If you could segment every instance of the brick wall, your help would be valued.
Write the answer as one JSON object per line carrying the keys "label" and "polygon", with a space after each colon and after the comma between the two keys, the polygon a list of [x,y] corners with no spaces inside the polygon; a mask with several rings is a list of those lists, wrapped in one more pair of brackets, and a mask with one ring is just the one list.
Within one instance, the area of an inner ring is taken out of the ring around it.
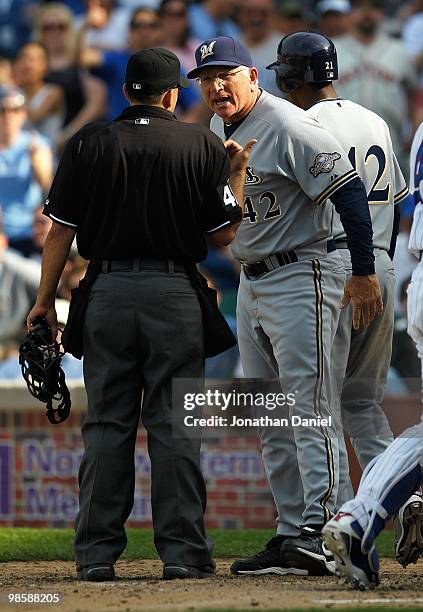
{"label": "brick wall", "polygon": [[[72,388],[73,403],[71,416],[65,423],[56,426],[50,425],[43,413],[43,405],[29,397],[25,387],[7,388],[0,384],[0,526],[44,526],[59,527],[72,526],[77,510],[77,472],[82,453],[80,427],[85,401],[84,389]],[[248,527],[272,527],[275,523],[275,510],[263,469],[259,444],[256,437],[226,437],[204,440],[202,448],[202,468],[207,481],[208,497],[207,524],[211,527],[243,528]],[[150,467],[144,430],[140,427],[136,450],[136,491],[134,509],[129,522],[131,526],[151,526],[150,489]],[[397,433],[417,420],[418,411],[415,400],[400,400],[391,399],[386,401],[387,413],[391,416],[394,429]],[[356,461],[351,460],[354,483],[358,482],[359,470]]]}

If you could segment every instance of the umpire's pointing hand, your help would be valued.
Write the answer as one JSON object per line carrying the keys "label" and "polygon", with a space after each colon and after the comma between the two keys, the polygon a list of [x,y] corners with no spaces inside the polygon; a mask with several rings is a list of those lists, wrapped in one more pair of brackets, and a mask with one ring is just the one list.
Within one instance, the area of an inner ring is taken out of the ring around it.
{"label": "umpire's pointing hand", "polygon": [[352,299],[353,315],[353,328],[357,331],[360,327],[360,322],[362,317],[364,326],[367,327],[376,315],[380,315],[383,311],[383,304],[378,277],[376,275],[358,276],[353,275],[347,283],[345,288],[341,308],[347,306]]}

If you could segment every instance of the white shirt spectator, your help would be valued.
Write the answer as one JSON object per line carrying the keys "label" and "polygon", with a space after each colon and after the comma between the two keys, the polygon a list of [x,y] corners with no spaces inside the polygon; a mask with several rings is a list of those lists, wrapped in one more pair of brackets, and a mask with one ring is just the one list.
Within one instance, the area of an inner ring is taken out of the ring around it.
{"label": "white shirt spectator", "polygon": [[391,38],[383,34],[379,34],[375,40],[369,44],[364,44],[352,35],[346,35],[335,40],[338,55],[339,79],[336,84],[336,89],[340,96],[358,103],[380,115],[386,122],[390,129],[394,150],[402,167],[406,169],[404,157],[403,144],[404,129],[407,127],[408,113],[407,87],[414,88],[416,83],[416,73],[402,42]]}
{"label": "white shirt spectator", "polygon": [[[402,36],[408,55],[414,60],[423,53],[423,12],[421,12],[411,16],[405,23],[403,29]],[[420,85],[423,86],[423,68],[420,73]]]}
{"label": "white shirt spectator", "polygon": [[[258,68],[259,76],[259,85],[268,92],[279,97],[283,95],[276,85],[275,78],[275,72],[272,70],[266,70],[266,66],[275,61],[278,45],[283,35],[274,31],[264,42],[256,46],[249,46],[249,50],[251,54],[253,65]],[[241,39],[244,44],[246,44],[245,40]]]}

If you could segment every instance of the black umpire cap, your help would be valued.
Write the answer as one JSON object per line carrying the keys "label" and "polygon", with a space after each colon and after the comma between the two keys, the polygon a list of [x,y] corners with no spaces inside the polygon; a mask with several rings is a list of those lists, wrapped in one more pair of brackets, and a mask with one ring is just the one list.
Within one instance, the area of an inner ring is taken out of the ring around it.
{"label": "black umpire cap", "polygon": [[152,95],[162,93],[170,89],[181,87],[189,87],[189,82],[180,72],[180,64],[179,60],[175,54],[168,50],[163,48],[151,48],[139,51],[130,56],[127,64],[125,76],[125,82],[127,87],[128,93]]}

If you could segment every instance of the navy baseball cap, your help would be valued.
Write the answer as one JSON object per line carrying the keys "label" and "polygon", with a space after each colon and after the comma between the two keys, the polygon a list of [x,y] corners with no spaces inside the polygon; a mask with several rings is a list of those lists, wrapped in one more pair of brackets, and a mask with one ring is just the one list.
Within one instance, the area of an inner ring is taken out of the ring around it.
{"label": "navy baseball cap", "polygon": [[253,63],[249,50],[240,42],[231,37],[221,36],[220,37],[212,38],[205,41],[196,49],[195,56],[197,67],[189,72],[186,76],[190,79],[195,79],[199,74],[202,68],[210,66],[228,66],[232,67],[243,66],[252,67]]}
{"label": "navy baseball cap", "polygon": [[168,50],[163,48],[152,48],[139,51],[130,56],[126,67],[125,80],[129,93],[133,92],[148,94],[158,94],[177,87],[189,87],[189,83],[186,79],[180,72],[180,63],[178,58],[175,54]]}

